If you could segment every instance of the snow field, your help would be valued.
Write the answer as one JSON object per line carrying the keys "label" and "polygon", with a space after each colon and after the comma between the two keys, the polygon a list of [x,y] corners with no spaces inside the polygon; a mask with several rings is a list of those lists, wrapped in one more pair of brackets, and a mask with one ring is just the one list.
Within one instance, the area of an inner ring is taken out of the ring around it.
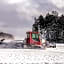
{"label": "snow field", "polygon": [[[3,62],[4,63],[8,63],[9,64],[9,63],[13,64],[11,63],[16,64],[22,64],[20,63],[27,64],[33,64],[31,63],[36,64],[47,64],[45,63],[52,64],[57,64],[55,63],[60,64],[64,64],[64,51],[62,50],[61,50],[57,49],[59,50],[55,49],[55,51],[52,47],[51,49],[49,48],[45,50],[39,49],[0,49],[0,63]],[[56,50],[57,50],[57,51],[56,52]]]}

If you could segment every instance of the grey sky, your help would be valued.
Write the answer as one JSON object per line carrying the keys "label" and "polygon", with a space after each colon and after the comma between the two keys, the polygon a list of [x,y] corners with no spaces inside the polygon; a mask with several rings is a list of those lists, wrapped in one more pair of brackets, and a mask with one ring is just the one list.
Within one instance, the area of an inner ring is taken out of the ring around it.
{"label": "grey sky", "polygon": [[34,22],[34,17],[36,16],[37,18],[40,14],[45,15],[46,13],[51,11],[54,10],[58,11],[59,13],[63,13],[64,9],[64,0],[0,0],[0,31],[7,32],[13,34],[15,36],[20,38],[21,39],[25,37],[26,30],[27,31],[31,31],[32,27],[32,25]]}

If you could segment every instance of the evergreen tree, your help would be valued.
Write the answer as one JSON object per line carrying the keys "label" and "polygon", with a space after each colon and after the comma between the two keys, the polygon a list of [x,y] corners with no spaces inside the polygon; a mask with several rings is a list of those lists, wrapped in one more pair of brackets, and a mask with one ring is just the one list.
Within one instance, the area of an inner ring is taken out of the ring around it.
{"label": "evergreen tree", "polygon": [[38,18],[39,19],[35,19],[35,23],[33,24],[33,28],[35,28],[35,31],[38,31],[40,27],[40,33],[43,34],[41,33],[45,31],[42,31],[43,29],[46,30],[47,35],[46,38],[47,40],[52,41],[50,40],[57,42],[62,42],[60,41],[64,42],[64,15],[62,15],[59,17],[57,12],[55,10],[52,15],[51,13],[50,15],[48,12],[44,18],[41,14]]}

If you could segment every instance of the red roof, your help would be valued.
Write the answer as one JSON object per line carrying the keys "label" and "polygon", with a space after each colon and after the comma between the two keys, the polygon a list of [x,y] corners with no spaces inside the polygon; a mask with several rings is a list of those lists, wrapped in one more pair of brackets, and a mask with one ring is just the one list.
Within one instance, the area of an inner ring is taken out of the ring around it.
{"label": "red roof", "polygon": [[29,31],[27,32],[25,33],[38,33],[40,32],[36,32]]}

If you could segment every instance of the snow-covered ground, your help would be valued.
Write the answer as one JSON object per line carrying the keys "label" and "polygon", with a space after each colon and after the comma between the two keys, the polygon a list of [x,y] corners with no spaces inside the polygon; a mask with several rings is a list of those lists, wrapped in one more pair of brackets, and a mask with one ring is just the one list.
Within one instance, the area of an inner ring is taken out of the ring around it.
{"label": "snow-covered ground", "polygon": [[40,49],[0,49],[0,63],[3,62],[1,63],[6,63],[10,64],[8,63],[15,64],[22,64],[20,63],[27,64],[64,64],[64,50],[60,49],[55,48],[57,49],[53,48],[48,48],[44,50]]}
{"label": "snow-covered ground", "polygon": [[1,63],[5,64],[3,63],[11,64],[23,64],[21,63],[26,64],[64,64],[64,44],[59,45],[61,44],[59,44],[58,43],[56,48],[52,48],[40,49],[21,49],[23,48],[17,49],[6,49],[7,47],[4,46],[9,46],[9,48],[12,46],[14,48],[12,45],[15,45],[13,44],[2,44],[1,46],[0,44],[0,48],[4,48],[4,49],[0,49],[0,63]]}

